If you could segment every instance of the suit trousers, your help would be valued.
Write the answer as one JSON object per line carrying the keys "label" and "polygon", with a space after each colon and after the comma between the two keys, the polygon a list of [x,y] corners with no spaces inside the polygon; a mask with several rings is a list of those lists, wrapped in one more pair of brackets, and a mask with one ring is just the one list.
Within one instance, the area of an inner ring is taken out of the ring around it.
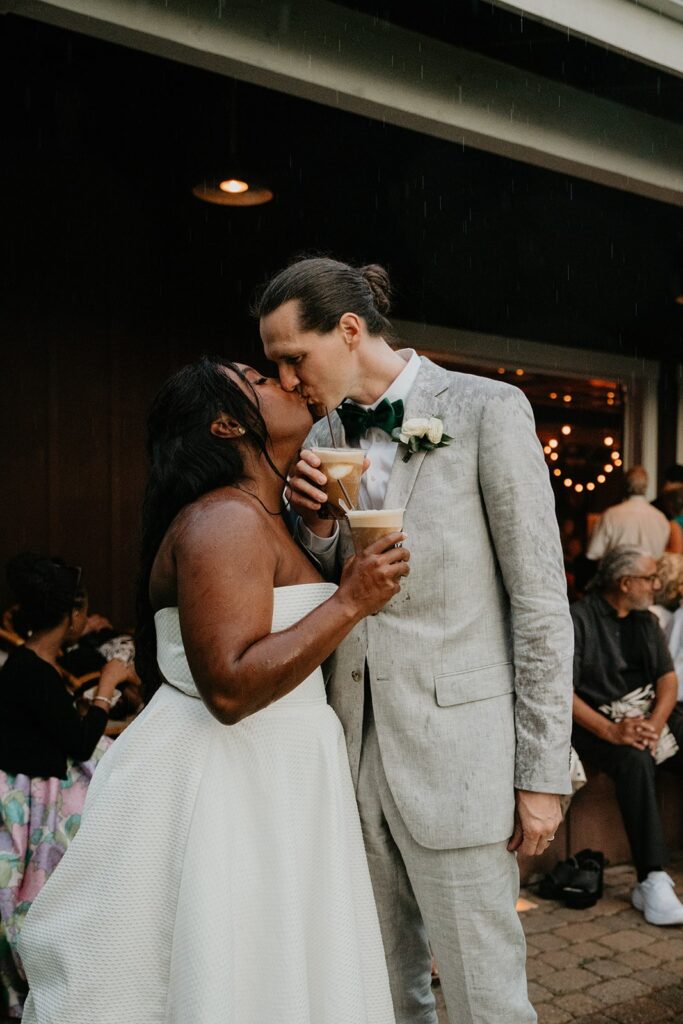
{"label": "suit trousers", "polygon": [[589,765],[610,775],[614,780],[617,798],[639,880],[643,880],[651,870],[664,868],[669,858],[665,842],[662,822],[657,800],[655,781],[657,773],[661,770],[683,775],[683,705],[678,704],[667,722],[679,745],[679,752],[658,767],[648,749],[643,751],[631,746],[609,744],[578,725],[574,726],[572,740],[579,757]]}
{"label": "suit trousers", "polygon": [[528,999],[525,971],[526,947],[522,928],[515,907],[520,884],[516,856],[507,851],[505,842],[465,849],[433,850],[420,846],[410,835],[395,804],[384,773],[370,700],[366,698],[366,715],[357,794],[360,817],[388,967],[397,1024],[438,1024],[431,984],[431,948],[437,960],[450,1024],[532,1024],[538,1019]]}

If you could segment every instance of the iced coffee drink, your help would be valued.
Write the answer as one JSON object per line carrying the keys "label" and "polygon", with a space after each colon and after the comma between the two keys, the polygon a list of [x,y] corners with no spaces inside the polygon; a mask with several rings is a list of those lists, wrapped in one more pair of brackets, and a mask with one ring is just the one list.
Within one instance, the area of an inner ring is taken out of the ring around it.
{"label": "iced coffee drink", "polygon": [[312,452],[320,458],[321,462],[319,469],[327,478],[327,484],[323,487],[329,499],[319,512],[321,518],[344,519],[344,512],[340,502],[358,508],[361,476],[365,456],[363,451],[358,449],[342,449],[312,448]]}
{"label": "iced coffee drink", "polygon": [[387,535],[401,531],[403,526],[404,509],[382,509],[378,510],[357,510],[346,514],[351,530],[353,542],[356,553],[360,553],[369,546]]}

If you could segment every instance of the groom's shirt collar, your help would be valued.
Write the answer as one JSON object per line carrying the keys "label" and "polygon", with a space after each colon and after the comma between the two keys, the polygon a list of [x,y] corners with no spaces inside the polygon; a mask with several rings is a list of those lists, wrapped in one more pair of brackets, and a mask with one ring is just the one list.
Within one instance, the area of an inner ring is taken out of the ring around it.
{"label": "groom's shirt collar", "polygon": [[404,349],[397,352],[407,363],[386,391],[369,406],[363,406],[361,408],[374,409],[385,399],[391,402],[399,400],[403,401],[404,406],[421,368],[421,361],[416,351],[412,349]]}

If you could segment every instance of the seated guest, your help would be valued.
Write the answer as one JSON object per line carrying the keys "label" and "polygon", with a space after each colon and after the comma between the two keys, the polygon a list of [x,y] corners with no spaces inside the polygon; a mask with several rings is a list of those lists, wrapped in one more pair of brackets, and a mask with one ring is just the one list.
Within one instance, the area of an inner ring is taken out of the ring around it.
{"label": "seated guest", "polygon": [[25,644],[12,650],[0,672],[0,903],[0,977],[10,1017],[21,1017],[25,984],[16,945],[22,922],[35,896],[54,869],[77,830],[87,790],[95,765],[111,741],[103,737],[116,687],[134,671],[118,660],[106,664],[86,715],[77,712],[57,660],[64,645],[79,638],[87,617],[87,595],[80,583],[80,570],[59,560],[23,553],[7,563],[8,582],[20,604],[19,623],[28,638]]}
{"label": "seated guest", "polygon": [[673,662],[678,681],[678,701],[683,703],[683,555],[667,553],[658,562],[658,572],[661,582],[661,587],[655,598],[656,603],[650,609],[658,616]]}
{"label": "seated guest", "polygon": [[625,474],[626,496],[625,500],[606,509],[595,525],[591,535],[586,554],[588,559],[598,561],[615,548],[623,546],[638,546],[654,558],[658,558],[668,549],[672,539],[672,528],[664,513],[654,508],[645,498],[648,485],[648,474],[644,467],[638,465],[630,468]]}
{"label": "seated guest", "polygon": [[623,547],[610,551],[601,562],[588,595],[570,608],[575,630],[573,744],[583,762],[609,774],[615,780],[616,792],[639,881],[632,894],[632,903],[652,925],[683,924],[683,908],[674,891],[674,883],[664,869],[668,859],[655,789],[655,774],[659,763],[683,775],[683,714],[676,707],[678,685],[671,658],[656,617],[647,610],[659,585],[656,561],[639,548]]}

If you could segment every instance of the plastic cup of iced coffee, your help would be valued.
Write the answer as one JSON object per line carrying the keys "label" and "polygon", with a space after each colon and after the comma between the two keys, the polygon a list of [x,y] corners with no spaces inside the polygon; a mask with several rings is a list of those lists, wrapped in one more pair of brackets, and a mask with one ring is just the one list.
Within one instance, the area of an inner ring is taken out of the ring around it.
{"label": "plastic cup of iced coffee", "polygon": [[402,531],[403,525],[404,509],[374,509],[372,510],[353,510],[346,513],[350,527],[355,551],[358,555],[369,546],[387,535]]}
{"label": "plastic cup of iced coffee", "polygon": [[[327,477],[327,484],[323,486],[328,496],[328,501],[320,510],[319,514],[321,518],[343,519],[345,514],[341,501],[356,508],[359,503],[360,485],[365,454],[361,449],[321,448],[312,448],[311,451],[321,459],[319,470]],[[346,490],[347,498],[342,487]]]}

